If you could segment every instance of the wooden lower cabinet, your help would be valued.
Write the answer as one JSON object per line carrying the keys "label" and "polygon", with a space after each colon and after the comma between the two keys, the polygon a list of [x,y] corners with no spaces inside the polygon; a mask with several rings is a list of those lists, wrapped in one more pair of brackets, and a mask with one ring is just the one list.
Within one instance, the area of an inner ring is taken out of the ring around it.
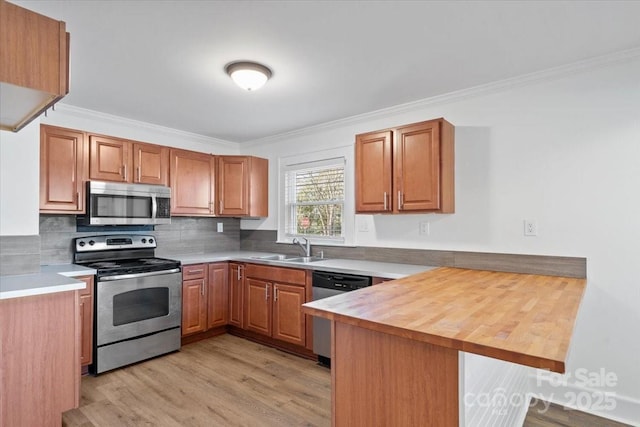
{"label": "wooden lower cabinet", "polygon": [[228,324],[228,266],[227,262],[217,263],[188,265],[183,267],[182,304],[182,336],[190,335]]}
{"label": "wooden lower cabinet", "polygon": [[[305,276],[306,272],[302,270],[247,264],[246,269],[245,294],[245,329],[280,340],[302,346],[306,345],[306,319],[301,310],[301,306],[306,300]],[[287,278],[293,282],[286,282]]]}
{"label": "wooden lower cabinet", "polygon": [[246,320],[245,323],[246,329],[266,335],[271,336],[272,305],[270,300],[270,296],[272,284],[269,282],[261,279],[247,278],[245,286],[246,299],[245,297]]}
{"label": "wooden lower cabinet", "polygon": [[305,286],[290,285],[274,283],[274,294],[272,321],[272,337],[281,340],[290,342],[301,345],[305,345],[305,317],[301,312],[300,306],[305,302]]}
{"label": "wooden lower cabinet", "polygon": [[5,299],[0,300],[0,399],[0,426],[23,426],[58,427],[62,425],[62,412],[78,407],[80,387],[79,308],[78,291],[69,291],[39,295]]}
{"label": "wooden lower cabinet", "polygon": [[228,322],[230,325],[245,329],[244,328],[244,265],[243,264],[231,262],[229,265],[229,318]]}
{"label": "wooden lower cabinet", "polygon": [[207,304],[207,329],[226,325],[228,322],[229,301],[228,272],[228,263],[225,262],[221,263],[213,263],[208,265],[208,277],[206,290]]}
{"label": "wooden lower cabinet", "polygon": [[84,367],[92,363],[93,347],[93,332],[94,310],[94,276],[82,276],[75,279],[86,282],[86,289],[78,291],[79,295],[80,317],[80,334],[81,338],[80,353],[80,365]]}

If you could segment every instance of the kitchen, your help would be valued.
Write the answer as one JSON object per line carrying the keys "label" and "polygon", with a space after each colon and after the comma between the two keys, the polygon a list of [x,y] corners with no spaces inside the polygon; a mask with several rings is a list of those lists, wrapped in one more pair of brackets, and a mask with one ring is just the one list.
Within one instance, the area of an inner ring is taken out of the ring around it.
{"label": "kitchen", "polygon": [[[367,215],[345,215],[345,221],[352,220],[351,257],[364,258],[379,248],[387,248],[392,262],[429,255],[434,251],[525,254],[587,258],[588,284],[572,343],[568,367],[613,372],[620,378],[615,388],[616,409],[599,414],[633,424],[638,422],[640,372],[635,359],[640,347],[634,331],[639,319],[634,265],[639,229],[637,220],[639,208],[635,195],[638,182],[638,94],[637,77],[640,65],[632,42],[616,52],[565,67],[402,106],[280,136],[259,138],[243,144],[177,131],[61,102],[41,123],[207,153],[244,154],[269,159],[269,216],[263,219],[179,218],[172,223],[177,229],[158,229],[158,256],[168,255],[170,245],[192,253],[244,249],[253,251],[299,253],[298,248],[273,243],[277,238],[281,165],[339,156],[346,157],[347,186],[353,185],[354,135],[444,116],[455,125],[456,201],[455,214]],[[39,265],[70,262],[70,238],[77,237],[75,217],[39,215],[39,124],[37,120],[18,133],[0,133],[1,198],[0,237],[3,265],[6,260],[37,261]],[[563,388],[547,383],[529,385],[530,373],[507,364],[468,355],[469,372],[492,372],[497,383],[483,383],[487,390],[505,387],[536,392],[562,400],[567,393],[583,391],[570,382]],[[524,219],[536,219],[538,236],[523,236]],[[334,259],[348,249],[327,248],[324,255]],[[419,234],[420,223],[428,223],[428,234]],[[223,233],[216,232],[218,222],[223,222]],[[73,79],[69,101],[74,94]],[[477,406],[468,409],[481,413]]]}

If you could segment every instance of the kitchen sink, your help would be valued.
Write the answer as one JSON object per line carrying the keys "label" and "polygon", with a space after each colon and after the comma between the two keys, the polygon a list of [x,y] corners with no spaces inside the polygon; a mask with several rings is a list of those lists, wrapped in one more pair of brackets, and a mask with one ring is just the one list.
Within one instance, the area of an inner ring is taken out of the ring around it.
{"label": "kitchen sink", "polygon": [[288,258],[290,256],[284,255],[270,255],[268,256],[258,256],[252,257],[253,259],[266,260],[284,260]]}
{"label": "kitchen sink", "polygon": [[299,263],[310,263],[318,261],[325,260],[325,258],[315,257],[297,257],[293,258],[286,258],[282,261],[288,262]]}
{"label": "kitchen sink", "polygon": [[267,256],[257,256],[251,257],[252,259],[268,261],[278,261],[296,263],[310,263],[326,259],[324,258],[312,256],[310,257],[303,256],[303,257],[288,255],[269,255]]}

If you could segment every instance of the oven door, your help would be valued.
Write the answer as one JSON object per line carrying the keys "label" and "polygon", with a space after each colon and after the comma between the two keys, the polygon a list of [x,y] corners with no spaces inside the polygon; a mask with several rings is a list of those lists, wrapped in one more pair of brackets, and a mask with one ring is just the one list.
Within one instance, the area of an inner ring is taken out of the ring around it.
{"label": "oven door", "polygon": [[168,271],[106,277],[99,277],[96,288],[96,345],[100,346],[118,341],[125,340],[172,328],[180,327],[181,323],[182,285],[182,275],[179,269]]}

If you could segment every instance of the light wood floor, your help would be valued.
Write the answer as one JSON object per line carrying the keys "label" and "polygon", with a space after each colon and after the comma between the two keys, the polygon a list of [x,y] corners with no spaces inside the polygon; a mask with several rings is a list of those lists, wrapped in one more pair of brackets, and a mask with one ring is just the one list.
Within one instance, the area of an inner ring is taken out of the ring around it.
{"label": "light wood floor", "polygon": [[543,405],[535,406],[530,407],[526,418],[523,427],[632,427],[627,425],[575,410],[567,409],[563,406],[551,403],[548,411],[542,413],[537,409],[543,409]]}
{"label": "light wood floor", "polygon": [[[310,361],[227,334],[185,346],[178,352],[94,377],[83,377],[80,407],[63,415],[63,427],[157,426],[167,427],[190,426],[279,426],[330,426],[331,412],[330,393],[330,371]],[[552,405],[548,413],[540,414],[536,407],[530,408],[523,427],[618,427],[624,425],[577,411],[567,411],[557,405]]]}
{"label": "light wood floor", "polygon": [[312,361],[300,358],[228,334],[185,346],[179,352],[94,377],[83,377],[80,407],[63,415],[63,426],[101,427],[126,426],[322,426],[330,426],[330,372]]}

